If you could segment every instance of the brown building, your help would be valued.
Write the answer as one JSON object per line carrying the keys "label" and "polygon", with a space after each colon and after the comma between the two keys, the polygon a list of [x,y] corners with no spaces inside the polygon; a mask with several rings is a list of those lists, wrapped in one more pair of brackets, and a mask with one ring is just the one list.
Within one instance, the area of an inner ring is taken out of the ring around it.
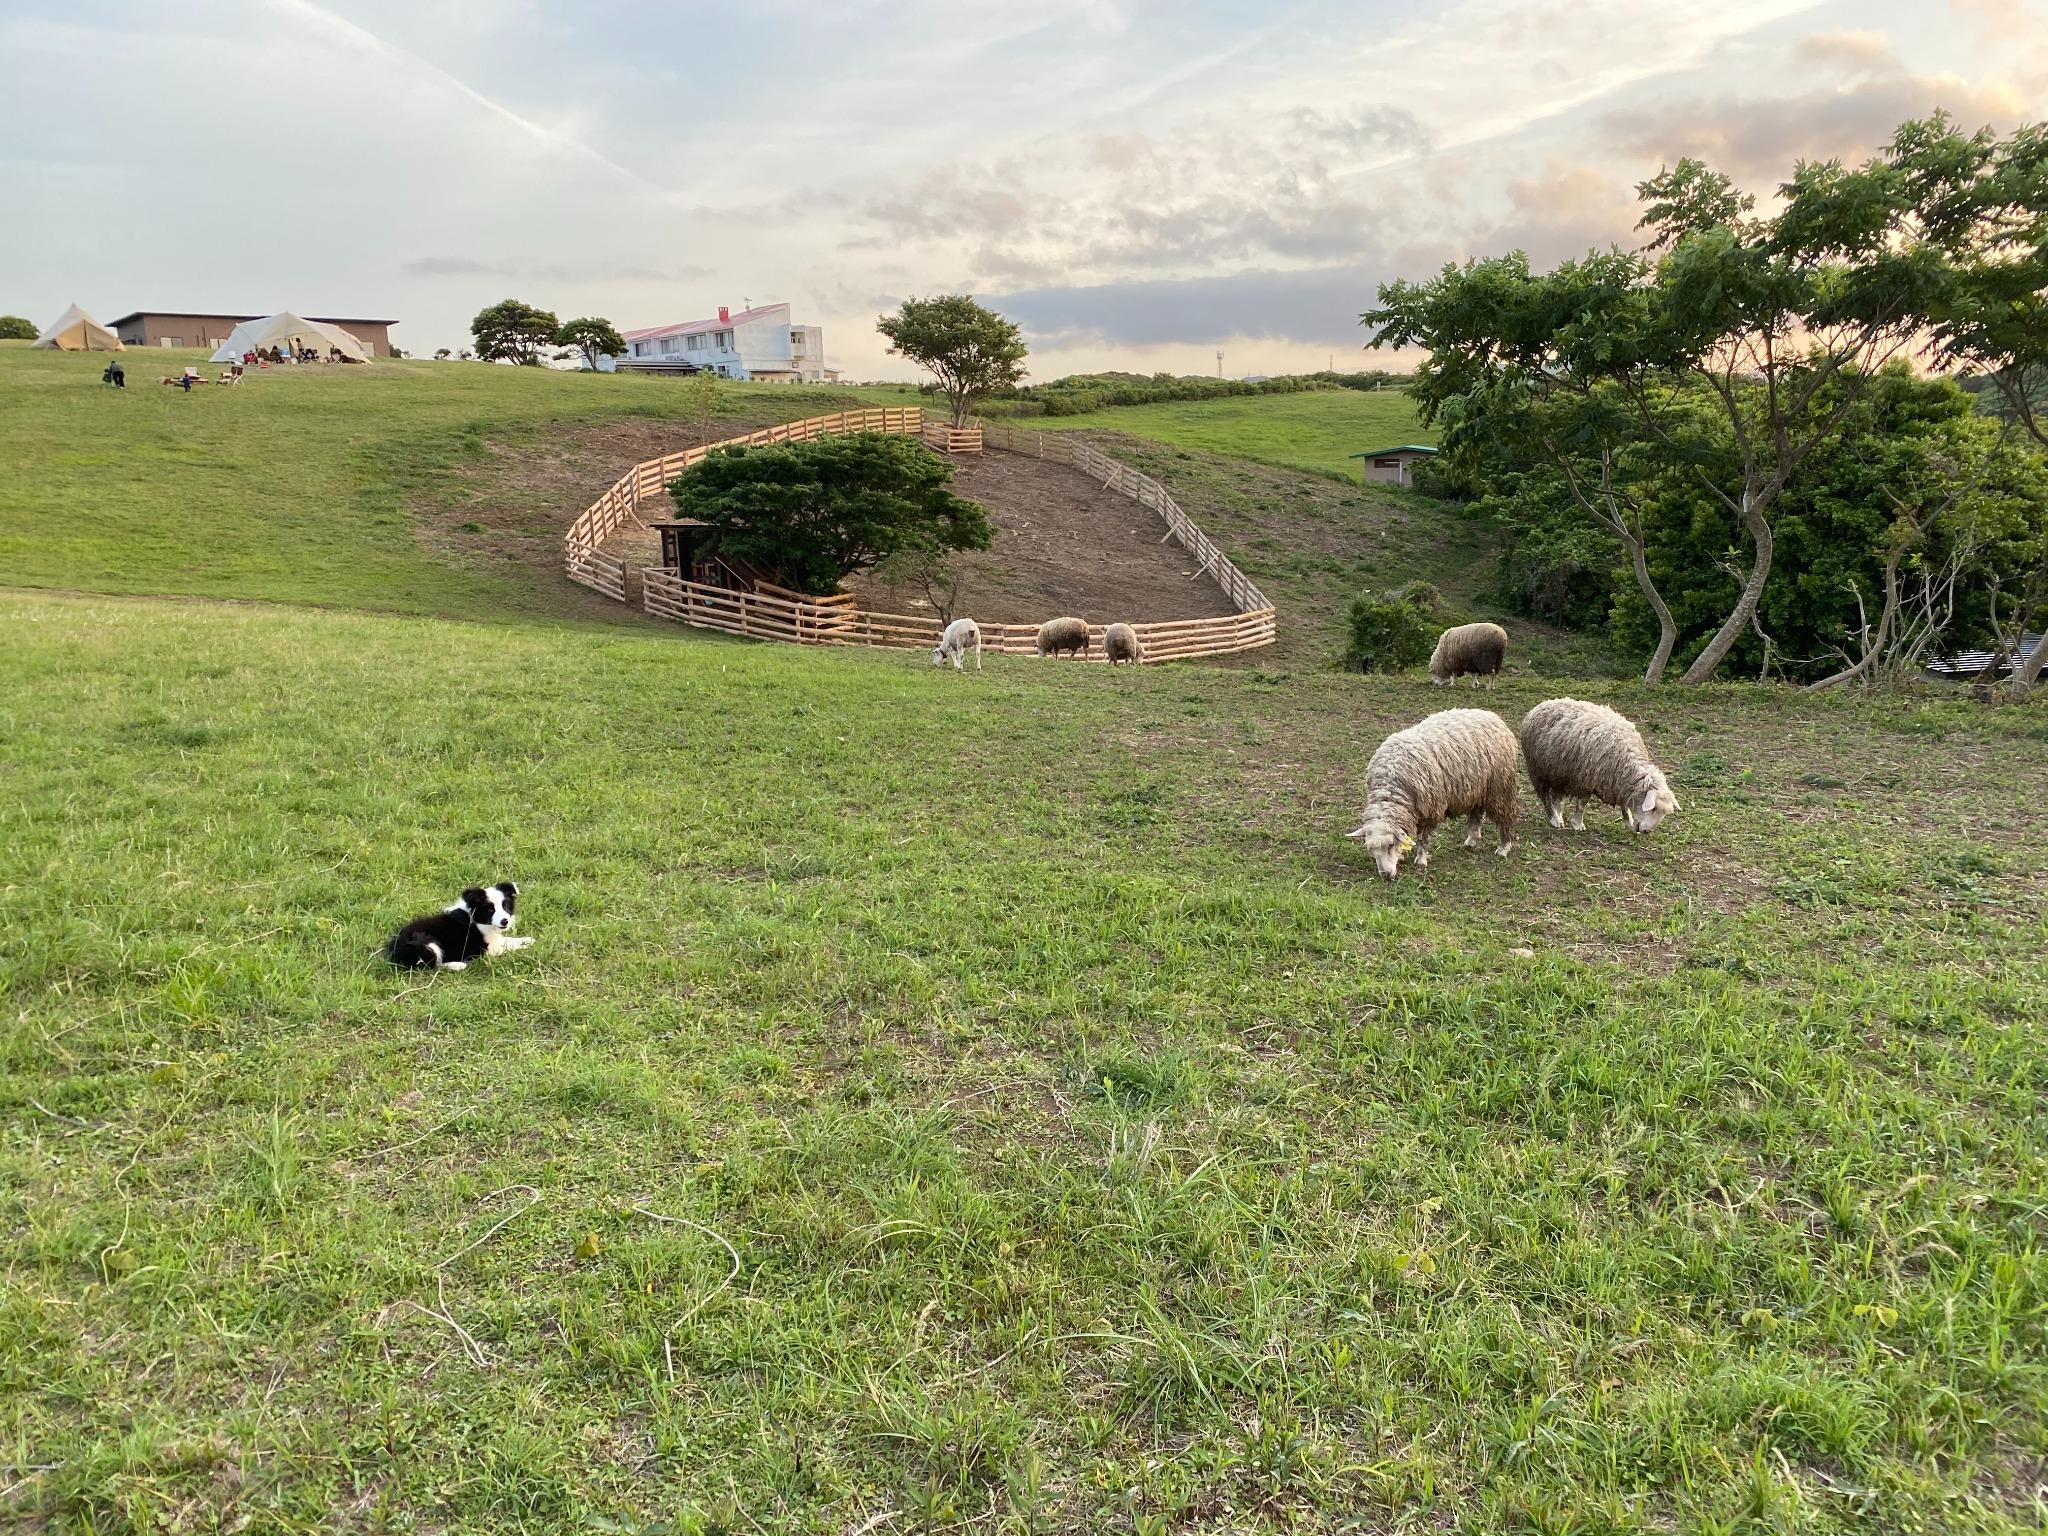
{"label": "brown building", "polygon": [[[199,314],[143,311],[124,315],[107,325],[127,347],[218,347],[239,324],[263,315]],[[388,329],[398,321],[304,315],[305,319],[335,326],[353,335],[371,355],[384,358],[393,355]]]}

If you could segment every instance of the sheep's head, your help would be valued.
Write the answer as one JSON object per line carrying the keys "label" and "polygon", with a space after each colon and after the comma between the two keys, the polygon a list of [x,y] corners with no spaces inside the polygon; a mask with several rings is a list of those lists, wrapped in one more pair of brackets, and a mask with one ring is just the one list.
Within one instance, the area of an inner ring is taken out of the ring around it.
{"label": "sheep's head", "polygon": [[932,656],[932,664],[936,667],[941,667],[946,659],[947,647],[943,642],[933,649]]}
{"label": "sheep's head", "polygon": [[1345,836],[1361,841],[1367,852],[1371,854],[1380,873],[1390,880],[1396,878],[1400,860],[1416,848],[1415,838],[1385,820],[1368,820]]}
{"label": "sheep's head", "polygon": [[1637,833],[1648,833],[1662,820],[1680,809],[1679,803],[1669,787],[1661,771],[1652,770],[1653,779],[1638,797],[1624,807],[1630,825]]}

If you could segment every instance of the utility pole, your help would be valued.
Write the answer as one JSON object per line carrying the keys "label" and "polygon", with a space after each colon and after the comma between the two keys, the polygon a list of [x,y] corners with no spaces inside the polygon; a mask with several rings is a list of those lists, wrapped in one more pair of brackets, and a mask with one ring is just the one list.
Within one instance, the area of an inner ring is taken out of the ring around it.
{"label": "utility pole", "polygon": [[1223,371],[1224,353],[1222,349],[1218,349],[1216,353],[1217,373],[1219,380],[1223,378]]}

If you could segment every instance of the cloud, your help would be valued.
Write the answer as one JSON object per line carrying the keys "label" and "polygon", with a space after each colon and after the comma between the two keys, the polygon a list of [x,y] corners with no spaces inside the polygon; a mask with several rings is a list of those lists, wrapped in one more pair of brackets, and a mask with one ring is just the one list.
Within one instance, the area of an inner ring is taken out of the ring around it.
{"label": "cloud", "polygon": [[660,269],[627,263],[587,262],[567,263],[510,263],[459,256],[428,256],[402,261],[398,269],[403,275],[426,278],[501,277],[519,281],[558,284],[592,283],[673,282],[687,281],[708,275],[707,269],[694,266]]}
{"label": "cloud", "polygon": [[1888,35],[1882,32],[1838,29],[1830,32],[1810,35],[1799,40],[1795,53],[1802,61],[1852,71],[1860,71],[1884,65],[1895,72],[1898,66]]}
{"label": "cloud", "polygon": [[1788,177],[1797,161],[1836,158],[1856,162],[1875,154],[1899,123],[1945,107],[1966,127],[2010,124],[2024,115],[2024,104],[2015,92],[1997,85],[1975,87],[1949,76],[1921,77],[1901,72],[1848,85],[1775,98],[1728,96],[1674,101],[1607,115],[1603,126],[1610,146],[1623,153],[1667,165],[1686,155],[1696,157],[1744,182],[1775,185]]}
{"label": "cloud", "polygon": [[1432,138],[1414,112],[1398,107],[1367,108],[1348,113],[1327,113],[1309,106],[1296,109],[1291,117],[1298,135],[1326,142],[1349,152],[1359,153],[1370,149],[1415,152],[1428,148]]}
{"label": "cloud", "polygon": [[1511,181],[1507,189],[1511,210],[1508,216],[1473,242],[1474,249],[1492,252],[1520,249],[1541,269],[1613,245],[1631,247],[1641,243],[1634,235],[1639,208],[1631,187],[1589,166],[1567,164],[1553,156],[1540,175]]}
{"label": "cloud", "polygon": [[1362,346],[1365,338],[1357,323],[1359,314],[1374,303],[1379,284],[1396,275],[1386,263],[1366,262],[1295,270],[1253,270],[1181,280],[1129,280],[1086,286],[1045,287],[989,297],[988,303],[1020,324],[1034,345],[1061,346],[1101,343],[1141,346],[1175,342],[1210,342],[1239,337]]}

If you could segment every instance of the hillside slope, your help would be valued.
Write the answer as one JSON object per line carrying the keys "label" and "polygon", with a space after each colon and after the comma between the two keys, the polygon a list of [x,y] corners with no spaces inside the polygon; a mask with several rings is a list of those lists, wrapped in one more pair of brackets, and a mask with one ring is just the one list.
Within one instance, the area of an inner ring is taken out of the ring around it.
{"label": "hillside slope", "polygon": [[1435,442],[1435,433],[1421,426],[1411,399],[1399,390],[1365,391],[1331,390],[1111,408],[1079,416],[1030,418],[1017,424],[1041,429],[1109,432],[1204,452],[1316,472],[1357,482],[1360,465],[1349,456],[1398,444]]}

